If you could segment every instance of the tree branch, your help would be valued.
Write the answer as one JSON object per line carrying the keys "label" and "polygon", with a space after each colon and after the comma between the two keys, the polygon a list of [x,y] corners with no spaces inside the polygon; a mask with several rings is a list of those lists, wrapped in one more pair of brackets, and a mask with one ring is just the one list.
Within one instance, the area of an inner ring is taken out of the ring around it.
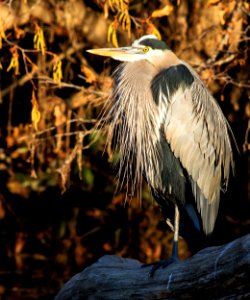
{"label": "tree branch", "polygon": [[250,298],[250,234],[222,246],[210,247],[202,250],[188,260],[170,265],[166,268],[157,270],[153,278],[148,277],[148,273],[151,267],[149,266],[141,268],[142,264],[138,261],[131,259],[122,258],[117,256],[105,256],[101,258],[95,263],[76,275],[68,281],[55,298],[55,300],[65,300],[72,299],[76,300],[85,299],[186,299],[245,299]]}

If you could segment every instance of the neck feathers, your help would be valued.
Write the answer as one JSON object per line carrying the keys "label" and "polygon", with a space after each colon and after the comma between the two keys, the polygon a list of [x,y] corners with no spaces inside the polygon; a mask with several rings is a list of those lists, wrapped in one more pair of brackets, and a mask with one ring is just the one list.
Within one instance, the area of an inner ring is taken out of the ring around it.
{"label": "neck feathers", "polygon": [[[133,191],[140,182],[141,184],[142,176],[156,169],[156,166],[151,166],[151,164],[159,163],[157,159],[149,159],[149,156],[155,154],[154,145],[157,141],[160,127],[157,107],[152,97],[151,82],[157,71],[153,65],[146,61],[139,61],[137,62],[121,64],[115,72],[114,77],[115,83],[112,96],[111,95],[112,107],[110,114],[112,136],[115,137],[115,147],[120,154],[119,177],[127,183],[131,178]],[[151,175],[155,177],[156,173]]]}

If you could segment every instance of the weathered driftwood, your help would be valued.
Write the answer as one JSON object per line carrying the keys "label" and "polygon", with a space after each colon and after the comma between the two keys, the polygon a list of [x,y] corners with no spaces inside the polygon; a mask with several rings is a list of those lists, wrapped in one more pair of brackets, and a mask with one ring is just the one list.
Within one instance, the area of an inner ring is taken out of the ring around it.
{"label": "weathered driftwood", "polygon": [[152,279],[148,275],[151,266],[141,268],[142,264],[138,261],[131,259],[127,259],[115,256],[105,256],[101,258],[95,263],[70,279],[56,296],[55,300],[102,299],[110,299],[114,300],[123,299],[250,299],[250,234],[231,242],[231,243],[221,246],[207,248],[199,252],[188,260],[170,265],[166,268],[157,270]]}

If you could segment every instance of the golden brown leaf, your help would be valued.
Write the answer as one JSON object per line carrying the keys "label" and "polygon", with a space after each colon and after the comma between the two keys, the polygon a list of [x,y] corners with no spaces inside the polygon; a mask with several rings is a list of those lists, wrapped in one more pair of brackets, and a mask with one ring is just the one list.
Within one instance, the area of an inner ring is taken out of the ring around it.
{"label": "golden brown leaf", "polygon": [[34,44],[34,48],[39,51],[44,55],[46,50],[46,45],[44,37],[44,34],[42,28],[37,24],[35,24],[35,35],[33,40]]}
{"label": "golden brown leaf", "polygon": [[85,75],[85,80],[86,82],[91,84],[92,83],[96,82],[97,78],[97,77],[94,71],[88,67],[83,65],[81,68],[82,73]]}
{"label": "golden brown leaf", "polygon": [[10,63],[7,69],[7,73],[8,72],[12,69],[14,69],[15,73],[15,75],[18,75],[19,73],[19,62],[18,57],[19,59],[18,51],[16,46],[12,46],[14,47],[10,48],[10,53],[11,51],[12,57]]}
{"label": "golden brown leaf", "polygon": [[9,191],[14,194],[17,194],[25,198],[28,198],[29,196],[29,188],[25,186],[24,185],[24,184],[14,178],[12,178],[8,181],[7,186]]}
{"label": "golden brown leaf", "polygon": [[173,5],[169,4],[168,4],[161,9],[153,11],[152,16],[154,18],[160,18],[165,16],[169,16],[172,12],[174,9]]}
{"label": "golden brown leaf", "polygon": [[32,92],[32,97],[31,102],[32,104],[31,119],[33,127],[36,130],[34,131],[38,131],[38,124],[40,120],[41,116],[41,114],[39,110],[38,103],[35,96],[35,92],[33,90]]}
{"label": "golden brown leaf", "polygon": [[61,81],[63,77],[62,72],[62,62],[58,56],[54,55],[53,64],[53,78],[54,82],[58,83],[59,85],[60,88],[61,86]]}
{"label": "golden brown leaf", "polygon": [[109,14],[109,10],[108,7],[109,9],[108,2],[105,2],[103,9],[104,9],[104,18],[107,19],[108,19]]}
{"label": "golden brown leaf", "polygon": [[216,5],[221,1],[219,0],[208,0],[207,4],[205,5],[209,6]]}
{"label": "golden brown leaf", "polygon": [[109,26],[108,31],[108,42],[112,42],[112,44],[116,47],[118,47],[118,43],[117,38],[116,31],[119,25],[120,24],[116,22],[118,21],[116,21],[112,22]]}
{"label": "golden brown leaf", "polygon": [[104,250],[108,252],[111,251],[112,251],[113,248],[112,247],[110,244],[111,243],[105,242],[107,243],[104,243],[102,247],[103,247]]}
{"label": "golden brown leaf", "polygon": [[14,28],[15,32],[15,36],[18,40],[19,39],[25,34],[25,31],[22,29],[16,26]]}

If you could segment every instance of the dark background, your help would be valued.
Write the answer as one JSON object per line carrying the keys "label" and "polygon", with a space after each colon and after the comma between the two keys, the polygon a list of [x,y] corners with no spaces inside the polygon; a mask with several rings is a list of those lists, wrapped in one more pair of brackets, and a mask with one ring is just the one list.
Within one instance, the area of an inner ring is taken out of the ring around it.
{"label": "dark background", "polygon": [[[119,45],[129,45],[136,38],[149,33],[159,34],[177,54],[195,68],[218,101],[233,130],[240,154],[235,148],[236,176],[231,179],[227,193],[222,195],[221,205],[215,231],[207,244],[214,245],[223,244],[249,232],[250,224],[249,203],[250,185],[249,132],[250,128],[249,73],[249,5],[247,1],[169,1],[83,1],[79,0],[65,1],[0,1],[0,117],[0,299],[51,299],[69,278],[105,254],[115,254],[149,263],[169,256],[171,252],[172,233],[165,223],[145,183],[142,190],[142,198],[126,195],[127,188],[117,189],[116,170],[111,163],[112,155],[108,144],[106,148],[105,128],[99,136],[93,129],[112,86],[111,74],[118,62],[87,54],[86,49]],[[193,245],[189,246],[181,239],[179,253],[180,258],[184,259],[192,255]],[[62,83],[53,81],[53,75],[60,74],[56,70],[57,60],[62,62]],[[36,131],[35,119],[31,118],[31,111],[41,113]],[[35,48],[34,35],[39,37],[40,47]],[[45,45],[43,47],[41,31],[44,36]]]}

